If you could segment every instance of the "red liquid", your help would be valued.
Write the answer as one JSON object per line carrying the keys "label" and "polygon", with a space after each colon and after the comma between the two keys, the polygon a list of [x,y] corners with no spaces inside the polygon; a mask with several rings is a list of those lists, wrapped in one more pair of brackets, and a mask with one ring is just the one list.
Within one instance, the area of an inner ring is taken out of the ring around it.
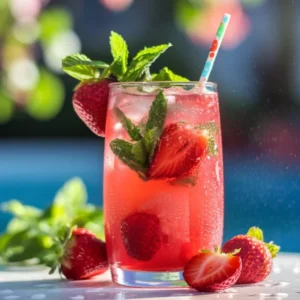
{"label": "red liquid", "polygon": [[[172,185],[168,181],[160,180],[150,180],[146,182],[139,178],[137,174],[121,162],[111,151],[109,144],[114,138],[130,139],[113,113],[113,108],[117,106],[130,118],[137,124],[143,122],[147,119],[149,109],[155,96],[147,94],[139,95],[131,90],[131,94],[118,88],[111,91],[110,105],[107,117],[105,147],[104,194],[104,206],[106,237],[110,264],[121,269],[143,271],[178,271],[182,270],[187,260],[201,249],[211,249],[216,245],[220,245],[222,240],[223,224],[223,165],[218,98],[217,93],[204,93],[195,88],[189,91],[176,88],[167,89],[164,92],[168,100],[168,111],[165,125],[174,122],[184,121],[190,124],[201,124],[214,121],[219,128],[218,133],[215,137],[218,150],[218,155],[210,157],[207,155],[201,158],[198,183],[194,186]],[[121,222],[127,216],[136,212],[146,212],[157,215],[164,238],[161,247],[150,260],[146,261],[137,260],[127,254],[121,235]]]}

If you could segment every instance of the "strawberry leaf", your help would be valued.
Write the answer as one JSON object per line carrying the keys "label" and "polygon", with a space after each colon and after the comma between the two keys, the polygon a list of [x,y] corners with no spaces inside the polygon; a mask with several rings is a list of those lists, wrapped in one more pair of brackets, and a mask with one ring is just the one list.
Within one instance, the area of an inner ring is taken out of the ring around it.
{"label": "strawberry leaf", "polygon": [[138,173],[138,174],[141,178],[146,179],[145,175],[146,169],[141,163],[136,155],[138,154],[133,151],[134,144],[128,142],[124,140],[118,139],[114,139],[110,144],[111,149],[116,156],[125,164],[130,168]]}
{"label": "strawberry leaf", "polygon": [[170,47],[173,45],[169,44],[171,43],[167,44],[146,48],[137,53],[138,54],[134,57],[125,74],[122,78],[122,81],[134,81],[141,77],[156,59]]}
{"label": "strawberry leaf", "polygon": [[190,81],[188,79],[174,73],[169,69],[166,67],[162,69],[161,69],[159,73],[152,77],[152,80],[155,81],[173,81],[182,82],[186,82]]}
{"label": "strawberry leaf", "polygon": [[98,69],[101,68],[103,69],[109,67],[109,65],[101,61],[93,61],[91,60],[86,56],[82,54],[74,54],[70,56],[67,56],[62,62],[62,68],[66,73],[75,78],[81,81],[85,80],[89,80],[99,78],[100,73]]}
{"label": "strawberry leaf", "polygon": [[114,74],[118,79],[120,79],[127,69],[128,58],[128,54],[129,54],[127,45],[125,41],[122,36],[112,31],[111,34],[110,38],[110,42],[111,52],[114,60],[110,66],[110,72]]}
{"label": "strawberry leaf", "polygon": [[140,131],[140,129],[128,118],[125,115],[117,106],[115,109],[115,112],[123,127],[127,132],[130,137],[133,141],[138,141],[143,138],[142,137]]}

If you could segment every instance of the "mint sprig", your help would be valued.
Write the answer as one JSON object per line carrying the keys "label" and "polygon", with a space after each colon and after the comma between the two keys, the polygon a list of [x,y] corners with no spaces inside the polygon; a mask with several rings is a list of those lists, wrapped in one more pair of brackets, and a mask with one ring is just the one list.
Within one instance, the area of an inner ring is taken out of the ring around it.
{"label": "mint sprig", "polygon": [[142,138],[139,127],[134,124],[130,119],[126,117],[124,113],[117,107],[115,108],[115,112],[122,125],[125,129],[130,137],[133,141],[138,141]]}
{"label": "mint sprig", "polygon": [[181,76],[174,73],[169,69],[167,67],[163,67],[165,68],[161,69],[159,73],[154,75],[152,78],[153,81],[172,81],[183,82],[187,82],[190,81],[186,78]]}
{"label": "mint sprig", "polygon": [[111,73],[113,74],[120,80],[126,71],[127,70],[128,60],[128,55],[129,53],[128,48],[126,42],[123,38],[122,36],[117,33],[112,31],[111,34],[110,39],[110,43],[111,51],[113,58],[114,59],[109,68]]}
{"label": "mint sprig", "polygon": [[106,63],[101,61],[93,61],[83,54],[73,54],[73,55],[65,57],[62,62],[62,67],[65,72],[71,76],[81,81],[95,79],[100,77],[100,73],[99,69],[104,69],[110,66]]}
{"label": "mint sprig", "polygon": [[161,45],[143,49],[143,50],[139,51],[130,64],[127,71],[122,78],[122,81],[135,81],[142,77],[147,70],[156,59],[169,48],[172,46],[170,43],[169,44]]}
{"label": "mint sprig", "polygon": [[172,46],[170,43],[151,47],[146,47],[137,53],[129,64],[128,59],[129,51],[126,42],[122,36],[112,30],[109,41],[113,60],[110,65],[99,60],[94,61],[87,57],[86,55],[77,53],[66,57],[62,62],[62,68],[66,73],[82,82],[94,80],[101,80],[105,78],[116,79],[120,82],[139,81],[188,81],[187,79],[175,74],[167,68],[163,68],[157,75],[151,75],[150,68],[159,56]]}
{"label": "mint sprig", "polygon": [[125,164],[137,173],[142,179],[146,180],[147,178],[146,174],[156,147],[157,142],[163,130],[167,112],[167,99],[161,90],[157,95],[151,106],[147,122],[143,134],[140,130],[130,119],[126,117],[124,113],[118,108],[115,109],[116,114],[133,142],[129,142],[124,140],[118,139],[113,140],[110,144],[111,149],[116,156]]}

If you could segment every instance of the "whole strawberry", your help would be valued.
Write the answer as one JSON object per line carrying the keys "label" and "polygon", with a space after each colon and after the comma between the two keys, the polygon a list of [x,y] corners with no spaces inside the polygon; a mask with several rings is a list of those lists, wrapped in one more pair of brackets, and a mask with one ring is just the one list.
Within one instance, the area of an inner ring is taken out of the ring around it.
{"label": "whole strawberry", "polygon": [[203,251],[190,259],[184,268],[183,276],[188,285],[193,288],[201,292],[213,292],[220,291],[226,289],[230,287],[236,283],[240,275],[242,267],[242,263],[240,258],[231,254],[225,254],[218,251],[214,252],[207,251]]}
{"label": "whole strawberry", "polygon": [[105,79],[99,81],[93,82],[89,82],[89,81],[81,83],[77,89],[76,89],[72,99],[74,109],[78,116],[90,129],[94,133],[99,136],[104,137],[105,133],[106,116],[108,103],[109,91],[109,85],[112,81]]}
{"label": "whole strawberry", "polygon": [[85,229],[81,228],[77,228],[72,231],[71,238],[67,242],[65,246],[64,253],[61,262],[60,270],[64,275],[68,279],[74,280],[78,280],[87,279],[105,272],[108,268],[107,256],[105,243],[97,238],[93,233]]}
{"label": "whole strawberry", "polygon": [[234,251],[236,248],[241,250],[235,255],[240,257],[242,261],[242,271],[237,283],[241,284],[261,282],[269,275],[272,269],[272,258],[276,256],[277,252],[279,251],[279,247],[271,243],[263,243],[263,231],[256,227],[252,227],[246,235],[239,235],[234,237],[223,245],[223,252],[228,253]]}

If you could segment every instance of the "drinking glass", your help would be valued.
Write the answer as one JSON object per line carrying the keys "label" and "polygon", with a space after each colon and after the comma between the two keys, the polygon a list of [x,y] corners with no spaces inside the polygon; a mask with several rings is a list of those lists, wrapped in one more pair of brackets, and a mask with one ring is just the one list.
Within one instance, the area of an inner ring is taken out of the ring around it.
{"label": "drinking glass", "polygon": [[[131,286],[184,286],[182,271],[187,261],[201,249],[210,249],[221,245],[223,230],[223,205],[224,201],[223,182],[223,165],[220,118],[217,86],[213,83],[198,84],[200,82],[139,82],[129,83],[110,83],[110,94],[106,127],[104,172],[104,205],[105,231],[109,263],[114,283]],[[136,144],[144,145],[145,140],[139,141],[132,132],[128,135],[128,130],[136,129],[143,138],[151,127],[148,123],[150,116],[159,118],[160,111],[155,111],[154,102],[159,97],[164,97],[166,114],[162,127],[153,136],[157,140],[152,153],[152,160],[145,161],[146,168],[140,172],[126,161],[128,154],[124,155],[118,151],[127,149],[113,149],[112,145],[122,140],[131,150],[140,148]]]}

